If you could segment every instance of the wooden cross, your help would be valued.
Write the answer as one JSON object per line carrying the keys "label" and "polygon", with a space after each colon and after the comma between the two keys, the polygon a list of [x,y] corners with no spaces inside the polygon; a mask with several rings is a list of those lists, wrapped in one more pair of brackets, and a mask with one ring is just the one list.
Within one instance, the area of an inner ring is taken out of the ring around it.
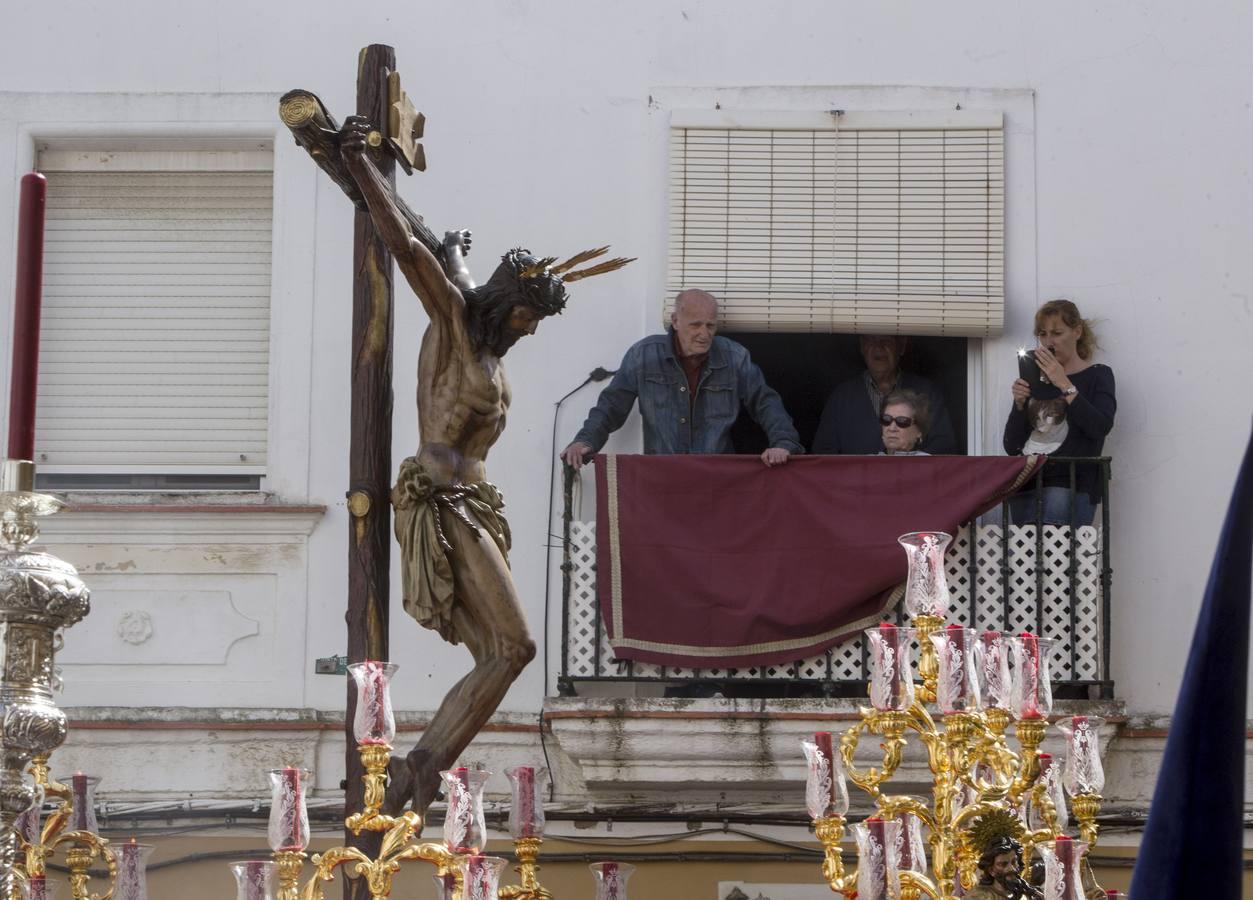
{"label": "wooden cross", "polygon": [[[351,388],[348,510],[350,515],[348,604],[346,613],[348,662],[389,659],[388,599],[391,538],[390,486],[391,482],[393,301],[392,258],[375,228],[359,190],[340,159],[339,126],[316,95],[296,89],[280,98],[280,117],[301,145],[354,203],[354,268],[351,345]],[[356,113],[380,128],[377,140],[370,139],[379,173],[394,187],[397,162],[408,172],[425,170],[425,156],[420,142],[425,120],[407,99],[395,69],[394,48],[372,44],[361,51],[359,58]],[[345,795],[345,816],[363,809],[363,772],[353,732],[356,689],[347,686],[345,733],[347,741]],[[397,204],[417,237],[442,261],[443,247],[419,217],[397,197]],[[345,832],[345,842],[376,858],[383,838],[378,834]],[[364,878],[346,881],[345,900],[365,900],[370,895]]]}

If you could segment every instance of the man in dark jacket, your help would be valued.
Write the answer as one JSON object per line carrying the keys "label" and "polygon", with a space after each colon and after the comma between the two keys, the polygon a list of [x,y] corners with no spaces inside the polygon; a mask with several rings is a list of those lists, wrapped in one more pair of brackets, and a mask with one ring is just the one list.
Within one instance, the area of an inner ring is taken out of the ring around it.
{"label": "man in dark jacket", "polygon": [[815,435],[812,452],[822,454],[875,454],[883,450],[879,420],[883,399],[895,390],[909,390],[924,397],[931,413],[931,428],[919,448],[929,454],[949,454],[957,452],[958,446],[942,394],[936,385],[927,379],[901,370],[900,361],[907,346],[907,337],[888,335],[861,335],[860,349],[867,368],[860,375],[837,386],[828,398]]}

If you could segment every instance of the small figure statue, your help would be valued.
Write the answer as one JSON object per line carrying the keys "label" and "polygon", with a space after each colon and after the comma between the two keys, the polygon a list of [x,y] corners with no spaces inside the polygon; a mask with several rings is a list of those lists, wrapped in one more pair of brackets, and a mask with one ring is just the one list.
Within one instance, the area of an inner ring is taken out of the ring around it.
{"label": "small figure statue", "polygon": [[450,767],[494,712],[511,684],[535,654],[508,565],[510,534],[500,493],[487,479],[485,457],[503,430],[511,395],[500,359],[518,339],[534,333],[541,319],[559,313],[567,301],[564,284],[619,268],[632,260],[614,259],[579,270],[573,268],[605,253],[607,247],[582,253],[559,265],[520,249],[509,251],[486,284],[475,288],[463,261],[470,233],[456,230],[445,235],[445,267],[417,237],[366,150],[370,123],[354,116],[342,128],[339,147],[345,165],[363,195],[376,228],[429,317],[419,356],[417,398],[420,444],[416,455],[403,461],[392,496],[397,537],[401,546],[404,606],[412,616],[451,643],[465,643],[474,658],[473,670],[451,689],[403,765],[393,765],[387,810],[397,812],[408,796],[415,811],[423,814],[441,786],[440,771]]}
{"label": "small figure statue", "polygon": [[1043,900],[1043,893],[1021,877],[1023,846],[1010,835],[1001,835],[986,844],[977,864],[981,874],[978,883],[964,895],[967,900],[999,900],[1004,897],[1013,900]]}

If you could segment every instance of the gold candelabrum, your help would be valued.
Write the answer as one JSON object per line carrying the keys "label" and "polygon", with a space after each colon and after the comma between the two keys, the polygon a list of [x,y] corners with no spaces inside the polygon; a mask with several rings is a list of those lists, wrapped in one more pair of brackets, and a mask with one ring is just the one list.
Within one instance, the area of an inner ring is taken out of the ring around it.
{"label": "gold candelabrum", "polygon": [[[441,900],[551,900],[551,895],[537,879],[544,821],[540,787],[546,770],[520,766],[508,771],[514,793],[509,822],[517,859],[518,886],[497,887],[502,859],[480,855],[487,841],[481,794],[489,772],[458,767],[443,774],[449,794],[443,842],[421,842],[422,820],[418,813],[408,810],[395,817],[382,812],[395,727],[388,687],[396,666],[388,663],[369,661],[348,666],[359,691],[354,731],[364,770],[363,810],[345,818],[345,827],[355,835],[377,833],[383,836],[377,857],[372,858],[357,847],[335,847],[308,858],[313,870],[301,886],[310,836],[303,787],[309,773],[291,767],[270,772],[273,790],[269,830],[276,900],[324,900],[326,884],[335,878],[336,870],[346,866],[352,877],[364,878],[371,898],[390,897],[394,878],[406,862],[420,861],[430,864],[441,887]],[[249,900],[269,900],[259,879],[255,894],[242,893]]]}
{"label": "gold candelabrum", "polygon": [[[38,804],[25,814],[31,817],[29,830],[21,820],[17,829],[21,861],[15,866],[16,882],[13,891],[6,900],[20,900],[24,896],[39,900],[44,896],[39,886],[46,876],[47,863],[61,850],[69,871],[68,882],[72,900],[107,900],[115,895],[118,878],[118,857],[115,846],[97,833],[86,783],[97,779],[75,775],[71,786],[50,778],[47,755],[34,757],[29,768],[38,797],[60,801],[55,809],[41,822],[37,814]],[[98,862],[104,862],[108,875],[108,888],[99,894],[90,891],[90,867]]]}
{"label": "gold candelabrum", "polygon": [[[860,710],[860,720],[839,736],[821,732],[803,743],[808,762],[807,805],[823,854],[822,875],[833,891],[862,900],[949,900],[981,883],[990,884],[991,874],[980,866],[982,856],[1000,849],[1023,867],[1037,851],[1043,858],[1046,881],[1041,896],[1104,898],[1084,855],[1096,843],[1103,781],[1097,736],[1101,718],[1076,716],[1056,723],[1068,738],[1064,769],[1039,749],[1045,737],[1052,701],[1048,670],[1049,641],[1030,634],[979,633],[944,621],[949,599],[944,573],[944,553],[951,537],[934,531],[901,536],[910,560],[904,605],[912,626],[898,628],[886,623],[868,631],[871,705]],[[913,739],[924,748],[931,781],[929,798],[890,793],[891,781],[899,773],[905,748]],[[847,871],[841,854],[849,803],[845,777],[871,797],[876,813],[857,825],[858,868]],[[877,737],[882,756],[876,766],[859,768],[854,760],[864,737]],[[1069,794],[1081,841],[1068,838],[1065,793]],[[912,664],[914,644],[919,648],[916,679]],[[1016,748],[1006,736],[1012,724]]]}

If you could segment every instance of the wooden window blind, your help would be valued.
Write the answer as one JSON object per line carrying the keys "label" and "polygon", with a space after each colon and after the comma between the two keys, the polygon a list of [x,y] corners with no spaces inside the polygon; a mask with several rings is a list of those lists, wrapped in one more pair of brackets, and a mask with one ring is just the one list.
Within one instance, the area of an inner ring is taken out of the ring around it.
{"label": "wooden window blind", "polygon": [[96,151],[44,150],[38,164],[48,179],[48,194],[36,457],[47,473],[151,473],[264,474],[267,449],[271,238],[273,201],[272,151]]}
{"label": "wooden window blind", "polygon": [[714,127],[706,123],[677,125],[671,128],[669,253],[666,316],[678,290],[702,287],[719,297],[724,328],[754,331],[930,334],[962,336],[989,336],[1002,330],[1004,295],[1004,154],[1001,116],[978,113],[933,116],[887,113],[834,116],[825,128]]}

